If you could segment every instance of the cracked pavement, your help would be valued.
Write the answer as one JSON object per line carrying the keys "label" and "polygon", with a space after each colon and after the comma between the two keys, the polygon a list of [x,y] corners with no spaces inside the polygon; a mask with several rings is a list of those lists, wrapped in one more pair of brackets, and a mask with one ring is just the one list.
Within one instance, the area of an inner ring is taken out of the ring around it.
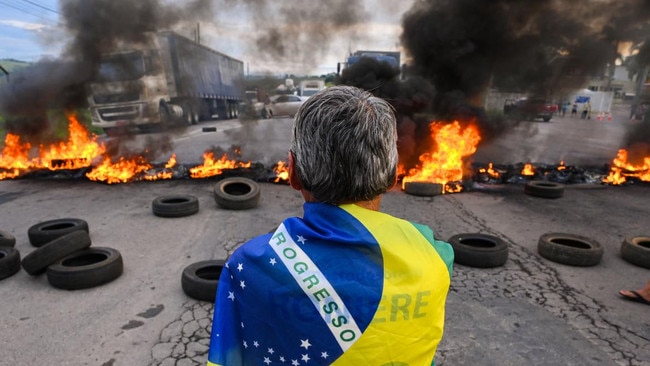
{"label": "cracked pavement", "polygon": [[[284,185],[261,183],[262,199],[258,207],[238,212],[216,208],[212,195],[213,180],[160,182],[110,186],[95,183],[48,180],[0,181],[0,208],[4,214],[1,229],[13,233],[22,257],[32,250],[26,231],[34,223],[57,217],[79,217],[88,220],[93,246],[109,246],[121,251],[124,261],[124,274],[111,283],[85,290],[65,291],[50,287],[44,276],[30,276],[23,271],[0,282],[0,293],[5,314],[0,326],[0,366],[38,363],[46,356],[50,363],[64,365],[204,365],[207,357],[213,305],[186,297],[179,284],[183,267],[200,260],[225,258],[247,239],[273,230],[282,218],[302,214],[301,195]],[[582,185],[567,187],[563,198],[551,200],[524,195],[522,185],[475,185],[469,192],[431,197],[410,196],[396,189],[385,194],[381,211],[431,226],[437,238],[445,240],[458,233],[484,233],[502,238],[509,246],[509,257],[504,267],[476,268],[455,264],[447,306],[445,334],[436,357],[437,366],[470,364],[497,365],[650,365],[650,319],[647,306],[619,299],[618,289],[642,287],[650,278],[649,270],[625,262],[618,252],[624,236],[650,235],[650,186],[641,184],[621,187]],[[565,232],[597,239],[606,251],[600,264],[592,267],[573,267],[552,262],[537,255],[536,247],[539,236],[547,232]],[[155,197],[171,193],[197,195],[201,210],[194,216],[168,219],[151,214],[151,202]]]}

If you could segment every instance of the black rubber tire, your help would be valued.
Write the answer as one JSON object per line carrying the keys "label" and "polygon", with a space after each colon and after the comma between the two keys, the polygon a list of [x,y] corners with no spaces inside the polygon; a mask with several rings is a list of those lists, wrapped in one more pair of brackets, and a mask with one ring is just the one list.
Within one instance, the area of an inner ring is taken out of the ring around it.
{"label": "black rubber tire", "polygon": [[443,185],[439,183],[425,182],[406,182],[404,185],[404,189],[405,193],[412,195],[421,196],[434,196],[443,194]]}
{"label": "black rubber tire", "polygon": [[182,288],[185,294],[194,299],[214,303],[218,286],[219,277],[225,264],[225,260],[205,260],[188,265],[182,272],[181,283]]}
{"label": "black rubber tire", "polygon": [[243,177],[231,177],[219,181],[214,188],[214,199],[218,206],[225,209],[238,210],[249,209],[257,206],[260,199],[261,193],[259,185],[251,179]]}
{"label": "black rubber tire", "polygon": [[6,231],[0,230],[0,247],[14,247],[16,241],[14,236],[10,233]]}
{"label": "black rubber tire", "polygon": [[538,245],[538,253],[543,257],[554,262],[568,265],[585,267],[599,264],[603,256],[604,251],[600,243],[594,240],[578,235],[559,233],[546,233],[539,238]]}
{"label": "black rubber tire", "polygon": [[4,246],[0,246],[0,280],[7,278],[15,274],[20,270],[20,254],[18,250],[12,247]]}
{"label": "black rubber tire", "polygon": [[28,237],[32,246],[39,247],[57,238],[75,231],[84,231],[89,234],[89,228],[88,223],[84,220],[76,218],[64,218],[51,220],[38,223],[32,226],[28,229]]}
{"label": "black rubber tire", "polygon": [[199,202],[197,197],[190,195],[167,195],[165,196],[160,196],[154,199],[152,203],[152,210],[154,215],[162,217],[182,217],[196,214],[199,210]]}
{"label": "black rubber tire", "polygon": [[48,281],[53,287],[69,290],[74,290],[94,287],[105,284],[112,281],[121,276],[123,272],[123,260],[119,251],[115,249],[106,247],[93,247],[87,249],[75,252],[61,259],[57,262],[49,266],[46,273]]}
{"label": "black rubber tire", "polygon": [[547,181],[530,181],[525,184],[524,193],[532,196],[544,198],[549,198],[553,199],[563,197],[564,193],[564,185],[560,183],[553,182]]}
{"label": "black rubber tire", "polygon": [[650,237],[631,237],[623,240],[620,250],[621,252],[621,257],[628,262],[635,265],[645,268],[650,269]]}
{"label": "black rubber tire", "polygon": [[502,266],[506,263],[509,251],[507,244],[501,239],[495,236],[477,233],[461,233],[451,237],[448,241],[452,246],[454,250],[454,262],[467,266],[481,268],[490,268]]}
{"label": "black rubber tire", "polygon": [[36,275],[44,271],[50,265],[56,262],[62,258],[70,254],[86,248],[90,247],[91,241],[89,234],[87,232],[78,230],[59,237],[40,247],[34,250],[22,259],[22,267],[29,275]]}

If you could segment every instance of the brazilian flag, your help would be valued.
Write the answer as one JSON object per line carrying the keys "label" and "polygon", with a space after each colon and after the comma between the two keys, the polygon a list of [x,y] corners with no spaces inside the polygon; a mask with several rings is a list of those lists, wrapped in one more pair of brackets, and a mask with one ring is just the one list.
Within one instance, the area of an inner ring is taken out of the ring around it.
{"label": "brazilian flag", "polygon": [[275,232],[252,239],[232,254],[221,274],[216,299],[207,366],[322,365],[433,365],[435,352],[443,334],[445,303],[450,284],[454,252],[449,244],[435,239],[431,228],[351,204],[336,206],[320,203],[304,203],[304,218],[287,218]]}

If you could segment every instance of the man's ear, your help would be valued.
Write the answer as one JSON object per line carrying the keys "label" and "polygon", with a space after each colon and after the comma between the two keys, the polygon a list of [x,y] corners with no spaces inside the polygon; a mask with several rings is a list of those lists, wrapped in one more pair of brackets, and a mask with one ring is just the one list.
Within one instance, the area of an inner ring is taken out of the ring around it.
{"label": "man's ear", "polygon": [[293,155],[294,154],[290,151],[288,156],[289,160],[288,168],[289,172],[289,182],[291,187],[296,190],[301,191],[302,189],[302,184],[299,178],[295,168],[295,163]]}

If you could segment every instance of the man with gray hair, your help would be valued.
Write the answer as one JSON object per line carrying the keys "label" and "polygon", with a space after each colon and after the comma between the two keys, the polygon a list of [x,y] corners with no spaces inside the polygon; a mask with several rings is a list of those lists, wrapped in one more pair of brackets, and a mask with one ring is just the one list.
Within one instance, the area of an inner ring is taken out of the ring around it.
{"label": "man with gray hair", "polygon": [[435,352],[443,334],[445,304],[452,272],[453,250],[449,244],[435,239],[430,227],[389,216],[379,211],[382,194],[396,184],[398,155],[395,117],[391,106],[385,101],[357,88],[346,86],[335,86],[315,94],[302,105],[296,116],[289,156],[290,184],[304,196],[304,216],[285,219],[274,233],[254,238],[237,249],[231,256],[222,272],[216,297],[208,365],[360,365],[433,365]]}

